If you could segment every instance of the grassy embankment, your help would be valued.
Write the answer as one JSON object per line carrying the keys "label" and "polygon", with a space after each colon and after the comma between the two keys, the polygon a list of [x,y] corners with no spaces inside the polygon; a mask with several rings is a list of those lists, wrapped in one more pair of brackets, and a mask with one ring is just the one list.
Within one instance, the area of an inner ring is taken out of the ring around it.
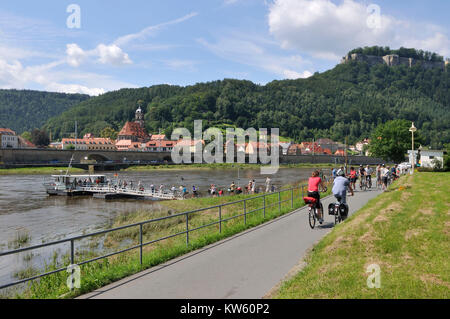
{"label": "grassy embankment", "polygon": [[[71,298],[94,290],[115,281],[202,247],[238,233],[292,211],[291,191],[286,191],[281,193],[281,199],[287,201],[278,206],[278,192],[266,196],[265,219],[263,209],[246,215],[246,224],[242,216],[222,222],[222,233],[220,233],[218,224],[194,231],[189,233],[189,243],[187,247],[185,234],[169,238],[162,241],[145,246],[143,257],[143,267],[139,261],[139,250],[135,250],[99,261],[87,264],[81,266],[81,288],[70,292],[66,286],[67,272],[62,272],[48,276],[32,283],[26,291],[15,296],[19,298]],[[112,224],[112,228],[147,220],[220,204],[234,202],[241,199],[257,197],[253,195],[237,195],[224,197],[191,199],[182,201],[168,201],[163,204],[168,208],[159,212],[142,211],[119,215]],[[116,251],[139,244],[139,227],[132,227],[94,238],[83,249],[80,245],[76,245],[76,263],[104,254],[105,251],[93,253],[91,249],[97,247],[101,243],[110,251]],[[144,243],[160,238],[173,235],[185,231],[186,223],[185,215],[163,220],[149,224],[143,225],[143,239]],[[189,229],[193,229],[219,220],[219,210],[217,208],[191,214],[189,218]],[[243,202],[223,207],[221,213],[223,220],[243,213]],[[263,207],[263,198],[255,198],[247,201],[246,208],[247,212]],[[56,257],[47,270],[51,270],[70,263],[66,254],[59,263]],[[294,190],[294,208],[298,208],[304,205],[301,198],[301,190]]]}
{"label": "grassy embankment", "polygon": [[[280,289],[269,297],[286,299],[315,298],[450,298],[450,191],[450,173],[417,173],[412,176],[405,176],[391,186],[389,190],[371,201],[361,210],[335,229],[316,245],[305,259],[306,265],[300,272],[282,284]],[[370,273],[366,273],[367,267],[372,264],[379,264],[381,272],[380,280],[381,288],[368,289],[367,280]]]}
{"label": "grassy embankment", "polygon": [[[166,165],[156,165],[138,166],[134,166],[126,169],[123,171],[145,171],[150,170],[181,169],[237,169],[238,166],[242,169],[258,169],[264,166],[260,164],[240,164],[224,163],[202,164],[197,164],[192,164]],[[280,164],[280,168],[330,168],[340,166],[338,165],[318,163],[302,163],[300,164]]]}
{"label": "grassy embankment", "polygon": [[[64,174],[67,171],[67,167],[30,167],[26,168],[18,168],[4,169],[0,169],[0,175],[33,175],[50,174],[48,175],[56,174],[60,174],[61,170]],[[71,167],[73,168],[70,169],[70,173],[82,173],[86,172],[85,170]]]}

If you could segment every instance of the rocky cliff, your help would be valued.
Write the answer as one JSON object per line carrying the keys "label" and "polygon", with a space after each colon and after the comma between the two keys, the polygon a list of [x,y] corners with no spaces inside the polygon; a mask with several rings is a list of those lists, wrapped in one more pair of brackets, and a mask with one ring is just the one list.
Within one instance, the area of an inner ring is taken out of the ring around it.
{"label": "rocky cliff", "polygon": [[401,57],[395,54],[383,56],[376,56],[366,55],[358,53],[352,53],[354,54],[349,54],[344,57],[341,62],[343,64],[351,62],[351,61],[364,62],[368,63],[369,65],[384,64],[388,66],[395,66],[404,65],[408,67],[411,67],[416,65],[420,65],[426,69],[431,69],[436,68],[444,70],[446,65],[448,64],[448,60],[445,62],[439,62],[419,60],[412,58]]}

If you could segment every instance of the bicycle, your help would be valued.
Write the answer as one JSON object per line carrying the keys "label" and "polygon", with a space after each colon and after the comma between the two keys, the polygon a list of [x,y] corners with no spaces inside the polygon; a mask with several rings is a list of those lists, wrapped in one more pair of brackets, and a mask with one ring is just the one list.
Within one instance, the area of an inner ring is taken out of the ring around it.
{"label": "bicycle", "polygon": [[362,176],[360,180],[360,190],[366,191],[368,186],[367,183],[367,178],[366,176]]}
{"label": "bicycle", "polygon": [[342,198],[339,196],[334,195],[337,201],[334,204],[330,203],[328,208],[329,212],[329,215],[334,215],[334,221],[335,225],[345,220],[348,216],[348,207],[347,205],[342,203]]}
{"label": "bicycle", "polygon": [[[304,197],[303,199],[305,203],[305,204],[309,206],[309,224],[312,230],[313,229],[314,229],[316,222],[319,218],[318,214],[317,201],[315,198],[311,197]],[[323,215],[323,206],[321,202],[320,204],[320,208]]]}
{"label": "bicycle", "polygon": [[368,189],[371,189],[372,187],[372,177],[371,175],[367,175],[366,178],[366,185]]}

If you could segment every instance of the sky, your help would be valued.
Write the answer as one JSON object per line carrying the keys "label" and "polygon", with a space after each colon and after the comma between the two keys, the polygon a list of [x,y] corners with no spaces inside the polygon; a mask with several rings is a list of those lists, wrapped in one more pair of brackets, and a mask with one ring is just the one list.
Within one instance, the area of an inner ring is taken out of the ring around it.
{"label": "sky", "polygon": [[349,50],[358,47],[378,45],[394,48],[411,47],[435,52],[450,58],[450,1],[386,0],[367,1],[347,0],[132,0],[125,1],[107,0],[42,0],[38,1],[20,0],[5,0],[0,3],[0,89],[26,89],[97,95],[122,88],[146,87],[159,84],[167,84],[184,86],[227,78],[244,79],[263,85],[274,80],[305,78],[334,67]]}

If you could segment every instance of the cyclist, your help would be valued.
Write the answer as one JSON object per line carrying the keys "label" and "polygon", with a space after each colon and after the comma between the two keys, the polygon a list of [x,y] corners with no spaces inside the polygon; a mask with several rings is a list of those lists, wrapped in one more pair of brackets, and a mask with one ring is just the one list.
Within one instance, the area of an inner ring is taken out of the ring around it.
{"label": "cyclist", "polygon": [[379,164],[378,163],[376,170],[376,174],[377,186],[381,185],[382,183],[381,170],[382,166]]}
{"label": "cyclist", "polygon": [[363,178],[365,177],[365,170],[363,166],[364,165],[360,165],[359,170],[360,186],[361,189],[362,187]]}
{"label": "cyclist", "polygon": [[354,167],[351,167],[350,170],[350,177],[349,175],[350,181],[350,185],[352,185],[354,189],[355,187],[355,186],[357,178],[357,172]]}
{"label": "cyclist", "polygon": [[315,204],[317,208],[319,220],[319,223],[322,224],[323,222],[323,217],[320,204],[320,199],[319,184],[324,190],[325,186],[322,180],[319,176],[319,172],[320,171],[317,170],[313,171],[312,175],[309,179],[308,184],[308,196],[316,199],[316,204]]}
{"label": "cyclist", "polygon": [[387,187],[389,175],[389,167],[386,168],[384,164],[383,163],[381,170],[382,185],[382,189],[385,190]]}
{"label": "cyclist", "polygon": [[345,177],[345,173],[340,173],[333,183],[332,194],[337,198],[339,202],[348,206],[346,202],[346,198],[347,188],[350,190],[352,197],[354,194],[354,192],[351,186],[351,184],[349,180]]}
{"label": "cyclist", "polygon": [[370,189],[372,184],[371,178],[372,172],[373,174],[373,169],[368,166],[370,165],[366,165],[365,171],[367,183],[367,185]]}

